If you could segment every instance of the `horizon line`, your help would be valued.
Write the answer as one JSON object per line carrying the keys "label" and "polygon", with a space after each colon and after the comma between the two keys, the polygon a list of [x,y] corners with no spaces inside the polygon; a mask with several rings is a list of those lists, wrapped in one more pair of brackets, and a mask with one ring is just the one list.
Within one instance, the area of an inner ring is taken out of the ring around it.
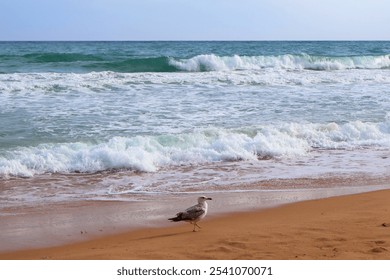
{"label": "horizon line", "polygon": [[390,39],[257,39],[232,40],[226,39],[217,39],[213,40],[201,39],[186,39],[182,40],[172,39],[161,39],[163,40],[153,39],[138,40],[126,39],[123,40],[119,39],[113,40],[99,39],[95,40],[95,39],[78,40],[74,39],[58,39],[54,40],[50,39],[40,40],[41,39],[33,40],[23,40],[25,39],[17,40],[12,40],[0,39],[0,42],[389,42]]}

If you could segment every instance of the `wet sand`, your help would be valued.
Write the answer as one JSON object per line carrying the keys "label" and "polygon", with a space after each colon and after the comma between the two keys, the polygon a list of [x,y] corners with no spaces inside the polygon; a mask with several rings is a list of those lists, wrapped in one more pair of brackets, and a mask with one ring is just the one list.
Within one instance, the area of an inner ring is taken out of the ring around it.
{"label": "wet sand", "polygon": [[[304,259],[390,259],[390,189],[371,192],[298,202],[260,210],[208,216],[200,224],[203,228],[197,232],[192,232],[192,226],[186,223],[163,226],[156,228],[146,227],[141,229],[103,236],[89,236],[85,241],[54,247],[0,253],[0,259],[139,259],[143,260],[152,259]],[[89,233],[81,233],[77,227],[78,234],[87,236]]]}

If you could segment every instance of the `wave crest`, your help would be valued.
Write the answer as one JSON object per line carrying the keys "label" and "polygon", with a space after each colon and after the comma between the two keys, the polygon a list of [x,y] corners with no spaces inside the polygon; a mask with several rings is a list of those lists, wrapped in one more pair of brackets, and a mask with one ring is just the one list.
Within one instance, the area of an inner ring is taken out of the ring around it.
{"label": "wave crest", "polygon": [[288,69],[295,70],[322,70],[326,71],[333,70],[358,69],[385,69],[390,68],[390,55],[376,56],[361,56],[339,57],[312,56],[307,54],[297,55],[291,55],[289,54],[277,56],[219,56],[212,54],[200,55],[187,59],[170,59],[169,63],[182,71],[196,72],[203,71],[221,71],[244,70],[258,70],[266,68]]}
{"label": "wave crest", "polygon": [[[109,71],[120,73],[140,73],[153,72],[157,73],[170,72],[197,72],[220,71],[251,70],[258,70],[267,68],[274,69],[301,70],[311,70],[324,71],[354,69],[386,69],[390,68],[390,55],[342,56],[318,56],[306,54],[260,55],[248,56],[242,55],[222,56],[214,54],[200,54],[189,58],[185,58],[162,56],[142,57],[128,56],[124,55],[119,57],[95,54],[97,55],[78,53],[34,53],[26,54],[20,57],[12,55],[1,56],[1,59],[6,62],[0,71],[4,73],[13,73],[12,69],[18,73],[21,69],[14,67],[13,60],[19,61],[28,72],[79,72],[77,73]],[[3,71],[9,67],[12,71]]]}
{"label": "wave crest", "polygon": [[28,147],[20,148],[0,157],[0,177],[15,176],[32,176],[36,174],[49,173],[95,172],[114,169],[128,169],[146,172],[154,172],[163,167],[198,164],[223,161],[256,160],[260,158],[299,157],[308,155],[312,149],[359,149],[363,147],[369,147],[390,148],[390,121],[377,124],[357,121],[340,125],[335,123],[321,124],[305,124],[293,123],[239,130],[211,129],[186,134],[153,136],[115,137],[106,142],[98,144],[76,143],[52,144],[44,144],[34,147]]}

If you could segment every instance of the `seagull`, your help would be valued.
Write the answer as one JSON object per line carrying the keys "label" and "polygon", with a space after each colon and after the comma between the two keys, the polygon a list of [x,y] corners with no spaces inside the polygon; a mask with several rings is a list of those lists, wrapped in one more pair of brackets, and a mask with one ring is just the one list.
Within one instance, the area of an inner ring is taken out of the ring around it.
{"label": "seagull", "polygon": [[167,219],[173,221],[171,222],[185,221],[190,223],[194,225],[193,232],[196,232],[195,227],[202,228],[196,223],[205,217],[207,213],[208,207],[206,200],[211,200],[213,199],[205,196],[202,196],[198,198],[198,204],[195,205],[186,209],[185,211],[177,213],[175,217]]}

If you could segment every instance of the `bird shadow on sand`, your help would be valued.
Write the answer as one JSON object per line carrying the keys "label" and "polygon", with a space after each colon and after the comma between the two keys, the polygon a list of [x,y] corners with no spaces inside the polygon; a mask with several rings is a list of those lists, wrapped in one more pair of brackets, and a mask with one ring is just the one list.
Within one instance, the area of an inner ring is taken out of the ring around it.
{"label": "bird shadow on sand", "polygon": [[138,240],[148,240],[162,238],[170,237],[175,236],[179,236],[192,234],[196,234],[198,232],[188,231],[184,231],[182,232],[178,232],[166,234],[162,234],[150,236],[139,238],[135,239]]}

